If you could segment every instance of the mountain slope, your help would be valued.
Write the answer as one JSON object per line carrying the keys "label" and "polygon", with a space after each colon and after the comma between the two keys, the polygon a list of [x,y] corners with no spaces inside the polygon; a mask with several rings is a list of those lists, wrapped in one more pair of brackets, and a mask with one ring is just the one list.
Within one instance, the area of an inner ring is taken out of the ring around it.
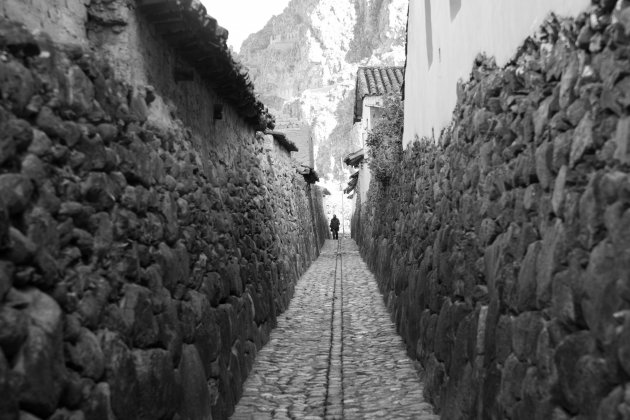
{"label": "mountain slope", "polygon": [[329,182],[344,182],[344,170],[341,160],[345,154],[359,147],[358,136],[352,131],[352,110],[356,70],[360,65],[402,65],[404,61],[404,42],[408,0],[292,0],[282,14],[272,18],[263,29],[247,38],[242,47],[238,58],[249,68],[261,100],[276,114],[282,114],[306,120],[311,126],[314,136],[316,168]]}

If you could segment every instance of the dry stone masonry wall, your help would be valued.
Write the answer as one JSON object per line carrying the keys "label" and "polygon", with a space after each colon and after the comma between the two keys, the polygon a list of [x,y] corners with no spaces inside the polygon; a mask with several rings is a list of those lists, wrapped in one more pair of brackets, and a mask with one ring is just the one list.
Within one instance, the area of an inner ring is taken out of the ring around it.
{"label": "dry stone masonry wall", "polygon": [[443,133],[439,146],[419,141],[407,149],[388,188],[373,182],[370,200],[354,218],[362,251],[376,273],[388,306],[411,355],[422,361],[426,371],[426,393],[441,411],[442,419],[621,419],[630,416],[630,197],[630,8],[622,1],[614,12],[615,1],[602,1],[574,20],[551,17],[520,49],[513,61],[501,69],[482,56],[476,61],[469,81],[458,87],[459,100],[451,127]]}
{"label": "dry stone masonry wall", "polygon": [[[281,166],[269,161],[263,135],[258,135],[226,104],[223,125],[212,128],[206,113],[185,118],[198,120],[192,127],[177,120],[174,105],[166,108],[168,89],[132,85],[115,77],[113,70],[96,48],[55,45],[45,33],[32,34],[19,25],[0,19],[0,418],[102,419],[189,419],[226,418],[232,411],[258,349],[265,343],[278,315],[287,306],[299,275],[310,265],[323,241],[322,226],[312,225],[324,217],[320,189],[309,187],[288,161]],[[207,84],[196,78],[196,94],[216,98]]]}

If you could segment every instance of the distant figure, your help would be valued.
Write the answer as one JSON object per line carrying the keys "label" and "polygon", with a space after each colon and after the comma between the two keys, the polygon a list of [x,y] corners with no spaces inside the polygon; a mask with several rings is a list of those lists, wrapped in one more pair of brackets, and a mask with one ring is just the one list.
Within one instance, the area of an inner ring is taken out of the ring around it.
{"label": "distant figure", "polygon": [[333,239],[337,239],[338,241],[338,234],[340,223],[338,218],[336,218],[336,215],[333,215],[333,216],[330,223],[330,228],[332,232],[333,236]]}

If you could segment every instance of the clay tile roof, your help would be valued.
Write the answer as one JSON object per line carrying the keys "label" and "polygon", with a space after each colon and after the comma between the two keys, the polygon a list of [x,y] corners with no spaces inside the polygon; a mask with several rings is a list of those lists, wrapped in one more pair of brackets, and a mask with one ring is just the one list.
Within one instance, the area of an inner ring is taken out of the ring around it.
{"label": "clay tile roof", "polygon": [[217,24],[217,20],[207,14],[205,7],[197,0],[135,0],[140,12],[164,39],[186,61],[199,72],[202,77],[209,82],[218,95],[233,107],[244,120],[258,130],[274,127],[274,120],[265,107],[257,98],[247,70],[234,59],[227,45],[228,31]]}
{"label": "clay tile roof", "polygon": [[396,93],[400,94],[404,79],[404,67],[360,67],[357,72],[355,98],[355,105],[354,122],[360,121],[362,117],[363,103],[363,99],[367,96],[379,96],[391,93]]}
{"label": "clay tile roof", "polygon": [[344,162],[346,165],[355,167],[355,168],[363,161],[364,157],[364,152],[363,148],[356,151],[354,152],[349,154],[344,158]]}

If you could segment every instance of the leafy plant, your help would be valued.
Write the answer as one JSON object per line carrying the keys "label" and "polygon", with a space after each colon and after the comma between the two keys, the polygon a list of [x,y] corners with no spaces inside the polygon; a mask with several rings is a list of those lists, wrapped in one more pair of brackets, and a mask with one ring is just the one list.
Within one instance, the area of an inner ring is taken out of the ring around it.
{"label": "leafy plant", "polygon": [[385,98],[383,112],[380,118],[377,119],[372,129],[368,134],[366,141],[368,148],[368,162],[370,170],[375,180],[384,186],[388,185],[395,168],[401,159],[402,153],[402,139],[404,116],[403,107],[403,103],[399,95],[390,95]]}

